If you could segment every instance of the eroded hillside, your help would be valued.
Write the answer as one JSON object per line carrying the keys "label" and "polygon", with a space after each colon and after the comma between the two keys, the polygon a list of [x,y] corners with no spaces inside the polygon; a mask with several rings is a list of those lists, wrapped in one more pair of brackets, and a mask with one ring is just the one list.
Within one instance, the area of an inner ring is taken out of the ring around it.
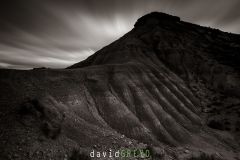
{"label": "eroded hillside", "polygon": [[[94,149],[99,151],[116,150],[123,148],[151,148],[153,157],[157,159],[164,157],[170,159],[185,159],[205,153],[221,159],[235,159],[239,156],[238,125],[240,121],[239,114],[239,98],[240,94],[239,75],[239,65],[240,37],[235,35],[183,22],[179,18],[161,13],[152,13],[139,19],[135,25],[134,29],[118,40],[100,50],[84,61],[62,70],[42,69],[25,71],[9,70],[0,70],[0,86],[1,90],[0,103],[1,118],[0,122],[1,132],[0,141],[2,142],[0,155],[2,159],[72,159],[72,150],[77,150],[86,156]],[[225,120],[232,125],[228,130]]]}

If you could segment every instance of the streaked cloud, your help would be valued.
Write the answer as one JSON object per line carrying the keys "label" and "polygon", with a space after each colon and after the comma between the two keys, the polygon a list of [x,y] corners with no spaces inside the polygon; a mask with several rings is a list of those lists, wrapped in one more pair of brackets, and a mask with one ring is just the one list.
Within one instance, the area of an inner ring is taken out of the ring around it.
{"label": "streaked cloud", "polygon": [[109,0],[67,0],[44,0],[40,1],[36,0],[27,0],[23,1],[15,0],[2,0],[0,7],[0,67],[7,68],[16,68],[20,69],[36,67],[64,68],[72,64],[83,60],[98,50],[117,39],[132,29],[134,24],[138,18],[149,12],[156,11],[164,12],[179,16],[184,20],[206,26],[210,26],[216,28],[229,32],[240,33],[240,13],[238,10],[240,4],[239,0],[181,0]]}

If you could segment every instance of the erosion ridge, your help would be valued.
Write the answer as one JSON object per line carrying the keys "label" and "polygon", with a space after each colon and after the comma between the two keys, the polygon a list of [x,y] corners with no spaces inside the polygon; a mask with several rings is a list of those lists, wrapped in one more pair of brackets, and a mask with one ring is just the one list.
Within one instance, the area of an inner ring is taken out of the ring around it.
{"label": "erosion ridge", "polygon": [[[66,69],[57,70],[49,69],[23,71],[11,70],[1,70],[0,88],[3,93],[0,97],[1,113],[1,134],[0,139],[3,143],[0,155],[1,158],[47,159],[47,158],[60,159],[71,156],[72,150],[77,149],[87,154],[93,149],[103,151],[110,148],[116,150],[122,147],[145,148],[149,147],[153,148],[156,160],[161,156],[169,158],[187,159],[193,155],[204,152],[208,154],[217,154],[218,158],[231,159],[238,157],[239,147],[237,125],[232,125],[230,130],[226,129],[226,124],[220,124],[222,128],[212,126],[212,122],[219,122],[226,118],[231,125],[239,122],[239,98],[240,94],[239,65],[240,37],[235,35],[181,21],[179,17],[167,15],[163,13],[153,12],[139,19],[131,31],[118,40],[100,50],[85,60],[71,66]],[[158,152],[159,148],[167,150],[165,154]]]}

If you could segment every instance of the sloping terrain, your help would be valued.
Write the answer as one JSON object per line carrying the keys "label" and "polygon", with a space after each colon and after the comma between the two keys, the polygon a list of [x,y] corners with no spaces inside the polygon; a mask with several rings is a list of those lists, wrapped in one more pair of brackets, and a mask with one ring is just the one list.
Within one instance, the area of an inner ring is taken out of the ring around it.
{"label": "sloping terrain", "polygon": [[160,13],[151,13],[139,19],[136,23],[134,29],[118,40],[100,50],[84,61],[64,69],[36,69],[27,71],[7,70],[0,70],[0,86],[1,90],[0,103],[0,140],[0,159],[72,159],[72,150],[78,150],[85,154],[89,154],[91,150],[103,151],[111,149],[116,150],[123,148],[151,148],[155,160],[163,156],[167,159],[186,159],[194,155],[198,155],[204,152],[222,159],[239,159],[239,142],[240,84],[239,76],[240,48],[240,36],[231,34],[208,28],[202,27],[181,21],[180,18]]}

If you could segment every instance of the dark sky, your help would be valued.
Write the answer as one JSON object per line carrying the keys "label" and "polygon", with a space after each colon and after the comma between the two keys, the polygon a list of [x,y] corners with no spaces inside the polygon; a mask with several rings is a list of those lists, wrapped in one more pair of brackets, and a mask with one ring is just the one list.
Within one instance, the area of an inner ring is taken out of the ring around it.
{"label": "dark sky", "polygon": [[216,28],[229,32],[240,33],[240,11],[239,13],[240,4],[240,0],[1,0],[0,5],[0,68],[13,68],[24,69],[41,66],[55,68],[63,68],[86,58],[101,48],[117,39],[127,32],[131,30],[137,19],[147,13],[154,11],[158,11],[167,13],[181,17],[182,20],[206,26],[210,26]]}

